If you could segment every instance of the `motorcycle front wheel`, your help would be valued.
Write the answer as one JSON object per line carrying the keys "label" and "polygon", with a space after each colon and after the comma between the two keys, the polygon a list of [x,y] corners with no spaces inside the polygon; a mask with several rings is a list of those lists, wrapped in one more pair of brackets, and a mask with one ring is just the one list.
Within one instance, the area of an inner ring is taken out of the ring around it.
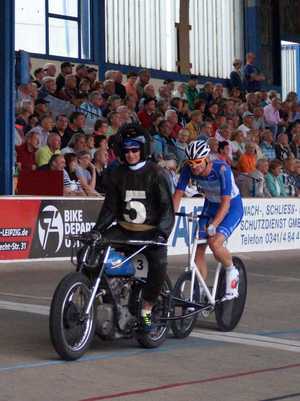
{"label": "motorcycle front wheel", "polygon": [[49,321],[50,337],[55,350],[62,359],[69,361],[78,359],[86,352],[94,336],[95,328],[95,308],[92,304],[89,314],[85,315],[85,311],[91,296],[91,283],[89,279],[81,273],[77,272],[72,272],[65,276],[59,284],[55,291],[51,304]]}

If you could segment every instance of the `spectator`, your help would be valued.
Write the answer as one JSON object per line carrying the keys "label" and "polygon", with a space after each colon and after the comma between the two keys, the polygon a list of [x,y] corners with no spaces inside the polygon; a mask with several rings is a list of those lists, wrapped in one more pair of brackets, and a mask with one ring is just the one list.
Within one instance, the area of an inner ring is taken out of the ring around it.
{"label": "spectator", "polygon": [[36,152],[39,147],[39,133],[32,130],[25,135],[25,141],[23,144],[16,146],[16,160],[18,167],[20,171],[31,171],[36,170],[37,167],[35,157]]}
{"label": "spectator", "polygon": [[218,115],[219,111],[219,107],[217,103],[211,103],[208,105],[207,106],[205,114],[205,120],[216,122],[217,120]]}
{"label": "spectator", "polygon": [[156,106],[156,102],[155,98],[147,98],[146,100],[145,98],[143,109],[137,113],[141,124],[144,128],[149,130],[153,129],[153,113],[155,112]]}
{"label": "spectator", "polygon": [[247,135],[252,128],[253,128],[254,114],[248,111],[245,111],[242,116],[243,120],[243,124],[241,124],[238,128],[238,130],[243,132],[244,137],[246,140],[248,135]]}
{"label": "spectator", "polygon": [[273,97],[270,104],[264,107],[264,116],[266,124],[271,130],[275,139],[277,136],[278,131],[278,127],[282,122],[279,112],[280,106],[280,102],[278,98],[277,97]]}
{"label": "spectator", "polygon": [[253,119],[252,126],[254,129],[263,130],[265,129],[265,125],[264,112],[263,108],[259,106],[257,106],[254,108],[253,115],[254,113]]}
{"label": "spectator", "polygon": [[95,142],[95,146],[96,150],[100,149],[104,149],[104,150],[108,151],[108,140],[106,136],[104,135],[98,135],[100,136],[96,136],[94,140]]}
{"label": "spectator", "polygon": [[230,156],[230,146],[229,142],[225,141],[222,141],[218,143],[218,149],[219,159],[224,161],[229,165],[233,164],[232,163],[232,160]]}
{"label": "spectator", "polygon": [[33,114],[34,110],[33,101],[22,101],[20,105],[16,118],[16,124],[21,126],[24,134],[27,125],[28,127],[28,122],[29,116]]}
{"label": "spectator", "polygon": [[207,142],[210,148],[209,158],[211,161],[218,160],[219,158],[218,147],[219,149],[219,143],[215,137],[210,137]]}
{"label": "spectator", "polygon": [[34,70],[34,76],[35,78],[33,82],[34,83],[37,85],[37,88],[40,88],[42,84],[42,80],[45,76],[45,72],[44,72],[43,68],[40,67]]}
{"label": "spectator", "polygon": [[64,86],[58,90],[57,91],[56,93],[58,98],[67,101],[74,103],[74,100],[78,97],[78,93],[76,77],[74,74],[69,74],[64,76]]}
{"label": "spectator", "polygon": [[190,75],[186,86],[185,87],[185,93],[188,103],[190,111],[195,109],[195,102],[199,97],[199,93],[197,87],[198,81],[198,77],[195,75]]}
{"label": "spectator", "polygon": [[165,118],[168,122],[171,129],[171,137],[175,139],[177,138],[178,131],[179,132],[182,128],[182,127],[178,122],[178,116],[175,110],[170,109],[168,110],[167,110],[165,114]]}
{"label": "spectator", "polygon": [[73,73],[73,70],[74,64],[73,64],[69,62],[63,62],[60,67],[61,71],[58,75],[56,79],[56,89],[58,93],[65,85],[65,76]]}
{"label": "spectator", "polygon": [[78,167],[78,163],[77,156],[73,153],[67,153],[65,155],[64,154],[66,166],[65,164],[65,170],[67,174],[64,174],[64,187],[65,191],[64,195],[86,196],[84,192],[83,192],[77,177],[76,174],[76,168]]}
{"label": "spectator", "polygon": [[294,197],[298,195],[297,184],[296,162],[295,158],[284,159],[283,166],[284,166],[283,171],[282,177],[286,195],[290,197]]}
{"label": "spectator", "polygon": [[107,117],[110,112],[115,112],[117,109],[122,103],[122,101],[119,95],[112,95],[108,97],[106,107],[104,108],[102,108],[102,115],[105,117]]}
{"label": "spectator", "polygon": [[277,141],[275,145],[275,149],[276,159],[278,159],[281,161],[283,161],[292,157],[293,156],[292,152],[288,143],[288,136],[285,134],[283,133],[278,135]]}
{"label": "spectator", "polygon": [[182,82],[178,84],[175,91],[173,91],[172,95],[173,97],[177,97],[183,100],[187,100],[187,96],[185,92],[186,88],[186,84],[183,82]]}
{"label": "spectator", "polygon": [[231,142],[231,135],[232,133],[227,124],[222,124],[224,125],[221,125],[217,132],[215,138],[219,141],[217,142],[221,142],[225,141],[228,142],[229,150],[229,157],[232,162],[233,156],[233,148]]}
{"label": "spectator", "polygon": [[113,111],[108,114],[108,119],[109,127],[107,131],[107,136],[109,137],[115,135],[120,127],[121,127],[121,121],[119,112]]}
{"label": "spectator", "polygon": [[103,104],[103,99],[100,93],[96,91],[89,93],[89,101],[82,104],[81,107],[82,112],[84,112],[86,119],[86,129],[90,131],[92,131],[97,120],[102,117],[102,112],[101,107]]}
{"label": "spectator", "polygon": [[47,100],[43,99],[37,99],[36,101],[35,99],[34,106],[35,104],[34,111],[35,115],[37,115],[40,122],[41,116],[42,116],[48,113],[48,106],[46,106],[50,103]]}
{"label": "spectator", "polygon": [[45,76],[54,77],[55,77],[57,72],[56,65],[53,63],[47,63],[43,66],[43,70],[45,74]]}
{"label": "spectator", "polygon": [[80,95],[84,95],[88,98],[89,97],[89,93],[91,89],[91,84],[89,80],[90,79],[84,78],[80,81],[78,93]]}
{"label": "spectator", "polygon": [[242,67],[242,62],[240,59],[236,59],[233,61],[233,65],[234,69],[230,74],[230,88],[238,88],[242,93],[244,90],[243,79],[241,67]]}
{"label": "spectator", "polygon": [[292,142],[290,146],[290,148],[295,158],[300,160],[300,132],[298,133],[296,133],[293,137]]}
{"label": "spectator", "polygon": [[153,85],[149,83],[150,84],[145,85],[144,90],[144,96],[140,99],[138,107],[138,108],[140,111],[143,107],[145,99],[149,98],[156,99],[156,94],[155,89]]}
{"label": "spectator", "polygon": [[37,115],[35,114],[33,114],[28,117],[28,126],[27,124],[24,130],[24,135],[39,124],[39,119]]}
{"label": "spectator", "polygon": [[124,100],[124,105],[127,106],[129,113],[130,118],[132,123],[139,123],[139,120],[136,111],[136,105],[137,103],[134,96],[126,96]]}
{"label": "spectator", "polygon": [[87,151],[89,151],[93,159],[96,149],[95,146],[95,142],[93,134],[89,134],[87,135],[86,136],[86,147]]}
{"label": "spectator", "polygon": [[269,164],[268,160],[264,159],[258,159],[256,165],[256,170],[249,174],[240,174],[237,179],[236,182],[240,190],[242,197],[250,197],[267,198],[272,197],[268,189],[266,184],[265,177],[268,172],[269,168]]}
{"label": "spectator", "polygon": [[249,174],[254,172],[256,168],[256,161],[255,146],[253,143],[249,142],[245,144],[245,151],[240,157],[237,164],[236,168],[239,173],[245,173]]}
{"label": "spectator", "polygon": [[244,68],[244,85],[247,92],[253,92],[260,91],[261,89],[261,83],[265,80],[265,76],[263,75],[255,64],[256,55],[252,52],[251,52],[246,55],[246,64]]}
{"label": "spectator", "polygon": [[47,96],[52,95],[54,96],[56,92],[56,80],[54,77],[46,76],[42,79],[42,84],[38,91],[38,99],[45,99]]}
{"label": "spectator", "polygon": [[190,134],[189,138],[189,142],[191,142],[197,139],[200,133],[200,125],[202,122],[202,115],[201,111],[197,110],[193,110],[191,113],[191,121],[186,125],[186,129],[188,130]]}
{"label": "spectator", "polygon": [[231,143],[233,155],[233,164],[235,167],[240,157],[245,151],[245,145],[244,136],[242,132],[242,131],[237,130],[233,132],[231,136]]}
{"label": "spectator", "polygon": [[296,194],[299,198],[300,194],[300,160],[296,160],[296,166],[295,170],[296,176],[296,182],[297,194]]}
{"label": "spectator", "polygon": [[270,129],[265,129],[263,133],[262,138],[263,139],[261,144],[260,147],[266,159],[267,159],[270,161],[276,158],[275,148],[273,140],[273,135]]}
{"label": "spectator", "polygon": [[172,130],[170,124],[167,120],[162,120],[158,125],[158,134],[153,136],[153,153],[155,160],[165,159],[167,155],[172,154],[176,154],[176,141],[171,136]]}
{"label": "spectator", "polygon": [[63,137],[66,129],[68,125],[69,120],[65,114],[58,114],[56,118],[56,120],[54,128],[51,131],[59,134],[62,139]]}
{"label": "spectator", "polygon": [[165,100],[168,104],[168,106],[170,106],[171,96],[171,92],[170,94],[169,89],[167,85],[161,85],[158,89],[158,93],[157,100]]}
{"label": "spectator", "polygon": [[108,123],[106,119],[99,119],[95,122],[94,129],[94,135],[95,139],[97,136],[105,136],[106,138],[107,133],[109,128]]}
{"label": "spectator", "polygon": [[126,89],[124,85],[122,83],[123,79],[123,75],[121,71],[117,70],[114,72],[113,78],[115,82],[115,93],[123,100],[126,96]]}
{"label": "spectator", "polygon": [[75,68],[76,86],[76,87],[79,92],[79,88],[80,82],[81,80],[87,77],[88,72],[87,71],[88,67],[84,64],[78,64]]}
{"label": "spectator", "polygon": [[107,96],[107,98],[115,94],[115,81],[112,79],[108,79],[103,82],[103,95]]}
{"label": "spectator", "polygon": [[97,68],[93,67],[88,67],[87,70],[86,79],[88,79],[89,80],[91,89],[90,90],[92,91],[97,90],[94,87],[95,84],[97,79],[97,75],[98,71]]}
{"label": "spectator", "polygon": [[48,164],[49,161],[54,154],[60,154],[61,152],[60,153],[61,138],[59,134],[52,132],[51,132],[48,137],[46,145],[42,146],[37,150],[36,155],[36,163],[39,167],[43,165]]}
{"label": "spectator", "polygon": [[34,131],[39,133],[39,139],[40,147],[47,145],[48,137],[53,128],[53,120],[51,116],[46,114],[47,115],[42,116],[41,118],[40,125],[34,128]]}
{"label": "spectator", "polygon": [[265,177],[267,188],[270,193],[272,197],[285,197],[287,196],[285,191],[282,174],[282,165],[280,161],[276,159],[271,161],[269,167],[269,171]]}
{"label": "spectator", "polygon": [[79,164],[76,170],[76,175],[80,183],[80,185],[84,192],[89,196],[96,196],[97,192],[95,191],[96,179],[96,170],[94,165],[91,161],[91,154],[87,151],[80,151],[77,155]]}
{"label": "spectator", "polygon": [[144,98],[144,87],[149,83],[150,79],[150,74],[148,70],[146,69],[142,69],[144,70],[139,71],[138,75],[138,79],[136,83],[136,88],[138,97],[140,100],[143,96]]}
{"label": "spectator", "polygon": [[176,153],[178,160],[179,165],[182,166],[184,161],[186,160],[186,157],[185,150],[189,142],[189,140],[190,132],[186,129],[182,128],[178,133],[177,138],[175,143],[176,147]]}
{"label": "spectator", "polygon": [[200,130],[197,140],[207,140],[211,137],[213,136],[213,126],[211,122],[207,121],[204,121],[200,126]]}
{"label": "spectator", "polygon": [[212,102],[213,104],[213,92],[214,86],[211,81],[210,83],[209,81],[205,83],[202,89],[199,94],[199,99],[204,100],[207,106],[209,106]]}
{"label": "spectator", "polygon": [[108,180],[107,163],[108,165],[108,153],[106,149],[104,149],[98,148],[94,154],[94,158],[93,162],[95,166],[96,178],[96,182],[95,189],[98,193],[106,195],[105,194],[107,190]]}
{"label": "spectator", "polygon": [[117,108],[117,112],[119,113],[120,119],[120,124],[122,127],[122,125],[131,123],[131,121],[129,111],[127,106],[123,105],[122,105]]}
{"label": "spectator", "polygon": [[135,85],[138,77],[138,74],[132,71],[127,74],[127,81],[124,86],[125,86],[125,88],[127,96],[132,96],[136,103],[137,103],[139,97],[138,96],[137,90]]}
{"label": "spectator", "polygon": [[61,151],[62,154],[70,153],[74,153],[76,154],[82,151],[86,151],[87,149],[87,144],[86,135],[83,133],[78,132],[73,135],[69,141],[69,142],[66,147],[62,148]]}
{"label": "spectator", "polygon": [[162,172],[166,179],[171,193],[174,194],[177,184],[178,180],[178,176],[176,173],[177,167],[177,163],[175,155],[169,154],[165,160],[160,160],[158,164],[163,170]]}
{"label": "spectator", "polygon": [[85,115],[81,112],[74,112],[70,115],[69,119],[69,123],[68,126],[65,131],[64,135],[62,138],[62,142],[61,144],[62,148],[63,148],[68,145],[69,142],[73,135],[77,133],[85,133],[83,129],[85,126]]}

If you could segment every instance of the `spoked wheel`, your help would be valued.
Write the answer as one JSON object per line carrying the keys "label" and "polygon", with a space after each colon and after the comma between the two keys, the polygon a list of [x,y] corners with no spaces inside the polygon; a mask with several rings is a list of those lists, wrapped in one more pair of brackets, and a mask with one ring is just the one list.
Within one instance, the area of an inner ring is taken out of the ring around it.
{"label": "spoked wheel", "polygon": [[57,353],[65,360],[75,360],[81,357],[85,352],[89,346],[94,336],[95,326],[95,309],[93,304],[92,306],[89,315],[85,317],[84,313],[89,301],[91,293],[90,282],[87,277],[80,273],[71,273],[64,277],[58,286],[55,292],[51,303],[49,324],[51,341]]}
{"label": "spoked wheel", "polygon": [[[152,323],[153,327],[149,333],[146,333],[139,331],[136,334],[136,338],[140,345],[146,348],[154,348],[160,346],[165,340],[167,336],[169,329],[169,325],[168,321],[160,319],[167,318],[169,314],[170,302],[170,295],[172,291],[172,285],[170,280],[168,276],[166,276],[161,292],[155,306],[153,307],[152,314]],[[138,309],[139,317],[142,305],[142,290],[138,293],[139,300],[138,298],[139,305]]]}
{"label": "spoked wheel", "polygon": [[[221,302],[217,303],[215,307],[215,314],[218,327],[221,331],[231,331],[236,327],[240,320],[243,313],[247,295],[247,277],[246,270],[244,264],[241,259],[237,257],[233,257],[233,263],[239,272],[239,297],[235,299],[229,301]],[[226,287],[226,275],[225,270],[223,267],[220,274],[219,281],[217,291],[217,299],[221,299],[225,295]]]}
{"label": "spoked wheel", "polygon": [[[173,293],[173,297],[181,299],[184,301],[190,301],[191,287],[191,282],[192,276],[191,272],[184,272],[178,279],[175,285]],[[192,331],[196,323],[197,315],[195,315],[188,318],[175,320],[171,320],[171,327],[175,337],[178,338],[184,338],[188,336]],[[173,316],[179,316],[188,314],[192,310],[182,303],[181,303],[173,299]],[[196,303],[200,303],[199,284],[197,279],[195,276],[195,280],[193,293],[193,297],[192,301]]]}

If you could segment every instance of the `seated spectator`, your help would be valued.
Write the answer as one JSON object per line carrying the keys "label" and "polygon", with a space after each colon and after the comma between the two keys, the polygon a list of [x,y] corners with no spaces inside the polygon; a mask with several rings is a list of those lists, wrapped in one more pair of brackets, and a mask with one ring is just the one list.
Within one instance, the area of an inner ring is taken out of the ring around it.
{"label": "seated spectator", "polygon": [[160,160],[158,164],[161,168],[162,166],[164,176],[165,176],[169,186],[169,188],[172,194],[174,194],[178,181],[178,176],[176,172],[177,168],[177,163],[175,155],[169,154],[165,160]]}
{"label": "seated spectator", "polygon": [[179,131],[183,128],[178,122],[178,116],[175,110],[171,109],[168,109],[165,114],[165,118],[169,124],[171,131],[171,132],[170,136],[175,139],[177,138],[177,135]]}
{"label": "seated spectator", "polygon": [[47,63],[43,66],[43,70],[45,74],[45,76],[55,77],[57,72],[56,65],[53,63]]}
{"label": "seated spectator", "polygon": [[217,103],[211,103],[208,105],[207,106],[205,114],[205,118],[206,122],[208,120],[214,122],[218,121],[217,120],[217,117],[219,113],[219,107]]}
{"label": "seated spectator", "polygon": [[85,193],[83,192],[77,177],[76,174],[76,168],[78,167],[78,163],[77,156],[73,153],[67,153],[64,155],[66,164],[65,166],[65,170],[67,174],[68,175],[64,174],[64,181],[65,195],[85,196]]}
{"label": "seated spectator", "polygon": [[241,92],[239,88],[235,87],[233,87],[230,92],[230,94],[229,99],[234,101],[237,105],[241,104],[243,100],[243,92]]}
{"label": "seated spectator", "polygon": [[107,170],[108,160],[108,151],[105,149],[98,148],[94,154],[93,163],[95,165],[96,177],[96,182],[95,189],[98,193],[102,194],[105,194],[107,190],[108,182],[109,179]]}
{"label": "seated spectator", "polygon": [[136,103],[135,97],[131,96],[126,96],[124,100],[124,105],[127,106],[129,112],[129,116],[132,123],[139,123],[139,120],[136,111],[136,107],[137,101]]}
{"label": "seated spectator", "polygon": [[225,102],[225,98],[223,97],[224,93],[224,88],[222,84],[220,83],[216,83],[218,84],[215,84],[212,95],[212,101],[217,104],[221,108],[224,106]]}
{"label": "seated spectator", "polygon": [[204,83],[203,88],[200,90],[199,95],[199,99],[204,100],[206,105],[211,105],[209,104],[213,103],[213,93],[214,87],[213,83],[208,81],[209,82]]}
{"label": "seated spectator", "polygon": [[25,127],[24,132],[24,136],[28,132],[34,128],[39,125],[39,119],[37,115],[35,114],[33,114],[28,117],[28,125]]}
{"label": "seated spectator", "polygon": [[264,154],[262,151],[260,146],[261,138],[259,131],[255,129],[253,129],[249,131],[248,136],[248,141],[254,144],[255,146],[255,151],[257,160],[265,158]]}
{"label": "seated spectator", "polygon": [[80,183],[80,185],[84,192],[89,196],[97,196],[97,193],[95,189],[96,181],[96,172],[94,164],[90,161],[92,160],[90,153],[87,151],[82,151],[77,154],[79,166],[76,169],[76,175]]}
{"label": "seated spectator", "polygon": [[69,123],[68,126],[65,130],[64,137],[63,135],[62,140],[61,147],[63,148],[67,146],[73,135],[77,133],[85,133],[83,129],[85,126],[85,115],[81,112],[74,112],[70,115],[69,119]]}
{"label": "seated spectator", "polygon": [[242,116],[243,120],[243,124],[241,124],[238,128],[238,130],[243,132],[244,138],[247,139],[248,135],[247,135],[250,130],[254,128],[253,125],[254,118],[254,114],[248,111],[245,111]]}
{"label": "seated spectator", "polygon": [[290,146],[290,148],[295,158],[300,160],[300,132],[293,136],[292,142]]}
{"label": "seated spectator", "polygon": [[292,120],[293,122],[298,121],[300,120],[300,102],[298,102],[292,105]]}
{"label": "seated spectator", "polygon": [[56,86],[57,94],[65,85],[65,77],[70,74],[72,74],[73,70],[74,64],[73,64],[69,62],[62,62],[60,66],[60,70],[61,70],[56,79]]}
{"label": "seated spectator", "polygon": [[56,79],[53,77],[49,76],[45,76],[42,80],[42,86],[39,88],[38,93],[38,99],[45,99],[47,96],[52,95],[54,96],[56,92]]}
{"label": "seated spectator", "polygon": [[104,150],[108,151],[108,138],[104,135],[99,135],[94,137],[95,145],[96,150],[100,149],[104,149]]}
{"label": "seated spectator", "polygon": [[296,196],[300,197],[300,160],[296,160],[296,166],[295,170],[296,176],[296,184],[297,192]]}
{"label": "seated spectator", "polygon": [[94,132],[93,134],[95,138],[98,136],[106,136],[108,131],[109,127],[108,123],[106,119],[100,119],[96,121],[94,127]]}
{"label": "seated spectator", "polygon": [[244,87],[241,69],[242,65],[242,61],[240,59],[236,59],[233,61],[233,65],[234,69],[235,70],[231,71],[229,81],[230,79],[230,88],[237,88],[242,92],[244,91]]}
{"label": "seated spectator", "polygon": [[103,83],[103,91],[102,95],[103,95],[108,98],[113,95],[115,95],[115,81],[112,79],[106,79]]}
{"label": "seated spectator", "polygon": [[61,149],[61,153],[63,154],[70,153],[74,153],[76,154],[82,151],[87,151],[87,139],[86,134],[78,132],[72,136],[67,146]]}
{"label": "seated spectator", "polygon": [[244,136],[242,132],[242,131],[237,130],[233,132],[231,136],[231,143],[233,155],[233,165],[235,166],[237,163],[240,157],[245,151],[245,143]]}
{"label": "seated spectator", "polygon": [[81,80],[87,77],[88,71],[87,72],[88,68],[85,64],[77,64],[75,68],[76,85],[77,91],[79,91],[79,87]]}
{"label": "seated spectator", "polygon": [[95,146],[95,142],[93,134],[89,134],[87,135],[86,136],[86,141],[87,151],[89,151],[93,159],[96,149]]}
{"label": "seated spectator", "polygon": [[270,129],[265,129],[262,135],[262,142],[260,146],[260,147],[266,159],[270,161],[275,159],[276,157],[275,148],[273,140],[273,135]]}
{"label": "seated spectator", "polygon": [[25,141],[22,145],[16,146],[16,161],[20,172],[21,171],[32,171],[36,170],[37,166],[35,156],[36,152],[39,147],[39,134],[33,130],[25,134]]}
{"label": "seated spectator", "polygon": [[176,147],[176,152],[178,160],[179,166],[182,166],[187,157],[186,158],[185,150],[189,142],[189,138],[190,134],[188,130],[186,129],[181,129],[178,133],[178,135],[175,143]]}
{"label": "seated spectator", "polygon": [[140,100],[138,105],[138,109],[141,110],[143,109],[145,99],[149,98],[154,99],[156,99],[156,93],[154,85],[153,85],[149,83],[144,87],[144,95]]}
{"label": "seated spectator", "polygon": [[53,120],[51,116],[49,115],[45,115],[43,116],[42,116],[40,121],[40,125],[36,126],[34,129],[35,132],[38,132],[39,136],[39,139],[40,147],[47,145],[48,137],[53,128]]}
{"label": "seated spectator", "polygon": [[128,124],[132,122],[130,118],[130,114],[127,106],[123,105],[122,105],[117,108],[117,112],[119,113],[120,119],[120,125]]}
{"label": "seated spectator", "polygon": [[36,153],[36,163],[39,167],[48,163],[51,157],[55,154],[60,154],[61,152],[60,153],[61,138],[59,134],[53,132],[51,133],[50,133],[47,140],[47,144],[39,148]]}
{"label": "seated spectator", "polygon": [[191,113],[191,121],[186,125],[186,129],[188,130],[190,134],[189,138],[189,142],[191,142],[195,140],[199,137],[200,133],[200,128],[202,121],[202,115],[201,111],[197,110],[193,110]]}
{"label": "seated spectator", "polygon": [[268,190],[266,183],[265,177],[268,172],[269,168],[269,164],[268,160],[264,159],[258,159],[256,165],[256,170],[249,174],[242,173],[237,176],[236,182],[239,188],[242,197],[260,197],[267,198],[272,196]]}
{"label": "seated spectator", "polygon": [[195,109],[195,102],[199,97],[199,93],[197,87],[198,81],[198,77],[195,75],[190,75],[190,76],[186,85],[185,86],[185,93],[188,103],[190,111]]}
{"label": "seated spectator", "polygon": [[269,167],[269,171],[265,177],[267,188],[270,193],[272,197],[286,197],[285,187],[284,186],[282,174],[282,164],[280,160],[275,159],[270,162]]}
{"label": "seated spectator", "polygon": [[48,114],[48,106],[46,106],[50,103],[47,100],[43,99],[36,99],[34,103],[34,114],[38,117],[39,121],[43,115]]}
{"label": "seated spectator", "polygon": [[123,100],[126,96],[126,91],[125,87],[122,83],[123,79],[123,75],[121,71],[117,70],[115,70],[112,78],[115,82],[115,93]]}
{"label": "seated spectator", "polygon": [[164,115],[165,115],[166,111],[168,110],[169,106],[168,102],[164,100],[158,100],[156,106],[156,110]]}
{"label": "seated spectator", "polygon": [[254,109],[253,114],[254,114],[252,123],[252,127],[255,129],[261,130],[265,129],[265,128],[264,109],[262,107],[258,106],[257,105]]}
{"label": "seated spectator", "polygon": [[91,89],[91,84],[89,80],[90,79],[85,78],[81,80],[79,84],[78,94],[81,95],[83,94],[89,97],[89,93]]}
{"label": "seated spectator", "polygon": [[[167,85],[161,85],[160,87],[159,85],[158,91],[157,100],[163,100],[167,102],[168,104],[168,106],[170,106],[171,96],[171,94]],[[144,92],[145,94],[145,91]]]}
{"label": "seated spectator", "polygon": [[95,86],[96,82],[100,82],[101,81],[97,81],[97,77],[98,69],[94,67],[89,67],[88,66],[87,71],[86,79],[88,79],[90,83],[90,91],[94,91],[97,90],[97,89],[93,87]]}
{"label": "seated spectator", "polygon": [[232,163],[232,159],[230,157],[230,149],[229,142],[225,141],[222,141],[218,143],[218,149],[219,159],[224,161],[229,165],[233,164]]}
{"label": "seated spectator", "polygon": [[127,96],[132,96],[136,103],[137,103],[138,99],[138,95],[137,90],[135,84],[137,80],[138,76],[138,74],[132,71],[127,74],[127,81],[124,86],[126,91]]}
{"label": "seated spectator", "polygon": [[206,142],[209,138],[214,136],[213,130],[213,126],[211,122],[207,121],[201,123],[200,126],[199,134],[197,139],[200,140],[206,140]]}
{"label": "seated spectator", "polygon": [[21,126],[23,131],[24,135],[27,127],[28,127],[29,121],[28,122],[29,116],[31,116],[34,112],[34,108],[33,101],[23,101],[18,108],[15,122],[16,124]]}
{"label": "seated spectator", "polygon": [[280,107],[280,101],[275,95],[270,102],[272,103],[264,107],[264,116],[266,124],[271,130],[275,139],[277,136],[279,127],[283,122],[281,118],[280,117],[279,111]]}
{"label": "seated spectator", "polygon": [[294,197],[297,196],[298,192],[297,187],[297,181],[296,164],[296,160],[293,158],[289,158],[284,160],[283,165],[283,174],[282,174],[285,191],[286,195],[290,197]]}
{"label": "seated spectator", "polygon": [[218,151],[219,143],[217,139],[213,137],[210,137],[207,142],[210,148],[209,159],[212,161],[217,160],[219,159],[219,155]]}
{"label": "seated spectator", "polygon": [[144,87],[149,83],[150,79],[150,72],[146,69],[141,69],[138,74],[138,78],[136,84],[136,88],[139,100],[140,99],[144,96]]}
{"label": "seated spectator", "polygon": [[246,55],[246,64],[244,68],[244,86],[247,92],[253,92],[260,91],[261,89],[262,83],[265,79],[265,76],[261,73],[259,69],[254,63],[255,63],[256,55],[252,52],[251,52]]}
{"label": "seated spectator", "polygon": [[146,100],[145,98],[143,109],[138,112],[138,117],[142,126],[146,129],[150,130],[153,129],[153,113],[155,112],[156,108],[156,99],[154,98],[147,98]]}
{"label": "seated spectator", "polygon": [[245,150],[244,154],[241,155],[238,161],[236,168],[239,173],[245,173],[249,174],[254,172],[256,168],[256,161],[255,146],[253,143],[249,142],[245,144]]}
{"label": "seated spectator", "polygon": [[64,86],[58,90],[57,91],[56,93],[57,97],[63,100],[71,102],[74,104],[75,99],[78,97],[79,92],[77,88],[77,84],[76,75],[74,74],[69,74],[64,77]]}
{"label": "seated spectator", "polygon": [[37,85],[37,88],[40,88],[42,84],[42,79],[45,75],[46,76],[45,72],[42,67],[41,67],[34,69],[34,78],[35,78],[33,82],[34,83]]}
{"label": "seated spectator", "polygon": [[102,111],[101,107],[103,103],[102,95],[95,91],[89,94],[89,101],[82,104],[81,105],[81,111],[85,114],[86,120],[86,129],[90,131],[92,131],[94,127],[96,121],[100,118],[102,118]]}
{"label": "seated spectator", "polygon": [[275,144],[275,148],[276,158],[280,160],[281,161],[288,159],[293,156],[293,155],[288,142],[288,136],[285,134],[283,133],[278,135],[277,141]]}
{"label": "seated spectator", "polygon": [[153,136],[153,148],[152,152],[154,156],[155,160],[165,159],[169,154],[176,154],[176,143],[175,139],[171,137],[171,128],[169,122],[163,119],[158,125],[158,134]]}
{"label": "seated spectator", "polygon": [[119,112],[113,111],[109,113],[107,117],[108,119],[109,126],[107,132],[107,136],[109,137],[115,135],[121,126],[121,121]]}
{"label": "seated spectator", "polygon": [[122,101],[119,95],[114,94],[114,95],[109,96],[106,103],[106,107],[104,109],[102,106],[102,114],[104,117],[108,117],[109,113],[112,112],[117,111],[118,107],[122,104]]}
{"label": "seated spectator", "polygon": [[183,100],[187,100],[187,97],[185,92],[186,88],[186,84],[183,82],[182,82],[178,84],[176,88],[173,92],[172,95],[173,97],[177,97]]}
{"label": "seated spectator", "polygon": [[59,114],[56,116],[56,120],[54,128],[51,131],[59,134],[62,139],[63,137],[66,129],[68,125],[69,121],[66,115],[64,114]]}

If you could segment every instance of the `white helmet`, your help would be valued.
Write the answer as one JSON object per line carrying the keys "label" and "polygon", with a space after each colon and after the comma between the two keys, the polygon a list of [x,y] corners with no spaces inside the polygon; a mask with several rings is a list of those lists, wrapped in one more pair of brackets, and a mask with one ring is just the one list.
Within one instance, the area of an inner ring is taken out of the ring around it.
{"label": "white helmet", "polygon": [[190,143],[185,150],[186,155],[189,160],[192,160],[199,159],[207,157],[210,152],[210,148],[205,140],[197,140]]}

